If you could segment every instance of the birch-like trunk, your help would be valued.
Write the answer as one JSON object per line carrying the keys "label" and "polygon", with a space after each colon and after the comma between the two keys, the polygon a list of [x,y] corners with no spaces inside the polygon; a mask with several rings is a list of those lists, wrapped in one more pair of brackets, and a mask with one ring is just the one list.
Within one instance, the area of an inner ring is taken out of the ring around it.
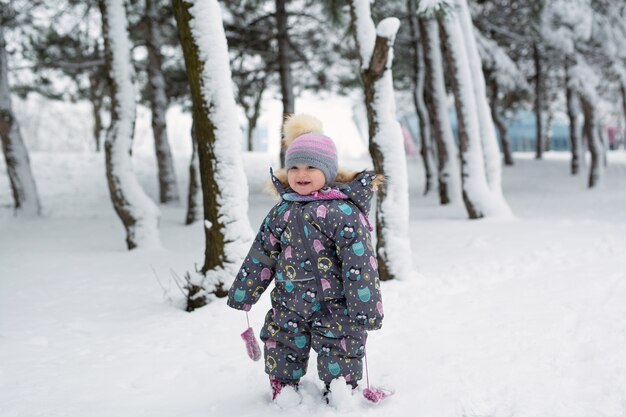
{"label": "birch-like trunk", "polygon": [[425,96],[438,156],[438,175],[440,204],[456,203],[461,197],[460,170],[458,156],[458,148],[455,142],[448,111],[447,102],[447,96],[444,77],[443,60],[438,28],[436,20],[420,16],[419,21],[420,36],[423,47],[426,77]]}
{"label": "birch-like trunk", "polygon": [[535,113],[536,147],[536,159],[542,159],[543,153],[543,142],[542,144],[543,128],[542,114],[543,104],[543,70],[541,60],[542,58],[540,53],[538,43],[533,43],[533,56],[535,68],[535,96],[534,109]]}
{"label": "birch-like trunk", "polygon": [[201,188],[199,170],[199,165],[197,147],[197,135],[195,129],[195,123],[192,123],[191,133],[192,143],[192,154],[189,166],[189,176],[188,199],[188,203],[185,224],[189,225],[197,221],[201,218],[201,208],[202,206],[199,202],[201,196],[200,192]]}
{"label": "birch-like trunk", "polygon": [[411,274],[412,264],[408,232],[409,222],[408,185],[406,162],[402,133],[395,114],[395,104],[391,68],[393,42],[400,22],[394,18],[384,19],[376,29],[371,17],[369,0],[350,0],[352,31],[359,54],[368,122],[369,148],[375,170],[386,177],[386,185],[379,191],[376,202],[377,257],[381,281],[405,277]]}
{"label": "birch-like trunk", "polygon": [[134,174],[131,161],[132,144],[136,112],[135,94],[130,53],[130,42],[128,37],[126,11],[122,0],[98,0],[102,17],[107,76],[111,94],[111,122],[105,142],[105,157],[107,181],[113,205],[126,230],[126,242],[129,249],[140,247],[160,247],[158,228],[159,220],[159,210],[150,198],[146,195]]}
{"label": "birch-like trunk", "polygon": [[19,124],[13,111],[8,76],[8,64],[3,27],[0,20],[0,137],[13,197],[15,214],[22,216],[36,216],[41,214],[40,202],[30,164],[28,152],[21,135]]}
{"label": "birch-like trunk", "polygon": [[227,284],[236,273],[253,237],[247,214],[248,187],[240,152],[241,134],[236,116],[237,112],[231,81],[230,63],[219,3],[215,0],[174,0],[173,4],[192,98],[194,129],[196,133],[203,196],[205,243],[205,258],[200,277],[191,278],[187,288],[189,292],[187,310],[191,310],[204,305],[214,296],[222,297],[227,295]]}
{"label": "birch-like trunk", "polygon": [[[283,117],[281,125],[291,115],[295,112],[295,100],[293,88],[293,80],[289,50],[288,15],[286,9],[287,0],[275,0],[276,14],[277,46],[281,93],[283,109]],[[284,166],[285,154],[285,150],[281,139],[280,156],[281,166]]]}
{"label": "birch-like trunk", "polygon": [[151,110],[152,114],[152,127],[154,139],[158,171],[160,203],[178,202],[180,198],[172,154],[168,140],[167,130],[166,115],[168,104],[162,67],[162,60],[160,50],[162,43],[158,20],[158,9],[156,0],[146,0],[146,11],[147,29],[146,44],[148,55],[148,72]]}
{"label": "birch-like trunk", "polygon": [[431,123],[424,99],[425,79],[425,68],[422,47],[417,33],[418,29],[415,0],[407,0],[407,8],[411,43],[413,51],[412,57],[413,75],[413,97],[414,105],[418,118],[420,130],[420,153],[423,162],[425,174],[425,180],[424,195],[428,194],[432,187],[434,162],[432,156],[432,151],[431,147],[432,139]]}

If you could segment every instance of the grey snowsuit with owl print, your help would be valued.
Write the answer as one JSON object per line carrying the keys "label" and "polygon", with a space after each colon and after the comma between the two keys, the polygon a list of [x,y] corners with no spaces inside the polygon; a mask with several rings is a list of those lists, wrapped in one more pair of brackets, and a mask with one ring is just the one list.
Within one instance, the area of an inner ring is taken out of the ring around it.
{"label": "grey snowsuit with owl print", "polygon": [[260,335],[265,345],[265,370],[272,377],[287,383],[297,382],[306,372],[311,346],[318,354],[317,370],[321,380],[327,383],[342,375],[352,385],[362,378],[362,364],[366,331],[379,329],[382,325],[383,313],[376,259],[371,242],[368,211],[373,192],[371,184],[376,175],[368,171],[359,173],[349,184],[333,184],[334,192],[319,191],[316,196],[301,196],[284,187],[272,174],[272,180],[282,198],[266,217],[242,266],[229,292],[228,305],[236,309],[249,310],[273,280],[276,284],[271,293],[272,308],[267,314]]}

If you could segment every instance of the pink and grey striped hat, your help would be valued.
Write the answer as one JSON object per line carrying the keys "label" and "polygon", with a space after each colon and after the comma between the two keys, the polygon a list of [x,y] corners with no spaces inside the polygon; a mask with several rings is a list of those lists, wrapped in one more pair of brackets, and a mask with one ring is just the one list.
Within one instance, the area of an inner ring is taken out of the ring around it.
{"label": "pink and grey striped hat", "polygon": [[[321,122],[311,116],[303,115],[294,115],[286,122],[285,131],[285,139],[288,144],[285,159],[285,167],[289,169],[299,164],[303,164],[320,169],[324,173],[327,184],[334,181],[337,173],[338,165],[336,146],[331,138],[312,130],[317,130],[321,131]],[[294,137],[289,137],[289,133],[302,133]],[[311,120],[318,122],[318,124],[312,123]]]}

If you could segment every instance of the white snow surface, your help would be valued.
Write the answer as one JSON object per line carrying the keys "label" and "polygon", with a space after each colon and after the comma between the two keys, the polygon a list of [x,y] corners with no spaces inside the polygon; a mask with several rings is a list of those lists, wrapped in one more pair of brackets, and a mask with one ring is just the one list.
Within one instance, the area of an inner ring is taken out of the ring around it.
{"label": "white snow surface", "polygon": [[[381,284],[386,314],[383,329],[370,334],[367,348],[370,378],[374,386],[393,388],[397,394],[376,407],[366,402],[359,391],[351,396],[339,390],[330,405],[323,404],[313,356],[300,390],[302,401],[286,409],[270,402],[269,385],[261,362],[250,362],[239,334],[247,328],[245,314],[228,308],[222,298],[191,314],[181,310],[182,298],[170,275],[170,269],[181,275],[204,257],[203,223],[183,226],[185,207],[163,207],[160,249],[127,252],[121,226],[110,205],[102,155],[78,153],[32,153],[31,158],[46,212],[42,219],[14,219],[4,161],[0,159],[0,405],[2,417],[48,416],[55,417],[340,416],[487,416],[614,417],[626,414],[626,303],[626,192],[626,153],[611,151],[604,188],[586,190],[586,176],[572,177],[568,172],[569,155],[549,152],[538,162],[532,154],[514,154],[516,166],[503,171],[504,194],[519,218],[511,221],[467,220],[463,206],[440,207],[435,193],[422,197],[423,171],[419,158],[409,159],[413,267],[420,272],[405,279]],[[256,227],[275,201],[263,192],[270,156],[254,153],[243,155],[249,184],[249,219]],[[153,153],[134,153],[137,176],[151,197],[158,196]],[[270,300],[267,293],[249,314],[257,335]],[[175,162],[180,183],[186,185],[188,156],[179,155]],[[367,160],[351,162],[363,166]]]}
{"label": "white snow surface", "polygon": [[218,0],[195,0],[189,11],[192,17],[190,21],[191,31],[199,51],[199,56],[202,62],[202,93],[212,121],[215,127],[215,140],[212,151],[215,155],[214,176],[220,191],[217,201],[219,221],[223,226],[225,249],[224,271],[215,271],[215,281],[221,283],[229,276],[235,273],[248,250],[253,236],[253,231],[247,218],[247,202],[248,186],[241,159],[241,133],[237,116],[238,112],[235,102],[232,87],[229,54]]}

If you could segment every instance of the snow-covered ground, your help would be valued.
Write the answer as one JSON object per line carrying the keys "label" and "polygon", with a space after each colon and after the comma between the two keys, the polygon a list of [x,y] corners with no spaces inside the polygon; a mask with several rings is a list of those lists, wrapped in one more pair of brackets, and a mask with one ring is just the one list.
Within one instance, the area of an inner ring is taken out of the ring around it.
{"label": "snow-covered ground", "polygon": [[[393,388],[397,395],[375,407],[358,395],[346,397],[330,406],[322,403],[313,359],[302,385],[303,404],[285,409],[269,402],[269,389],[262,363],[248,360],[239,334],[246,328],[245,314],[227,308],[223,299],[191,314],[181,311],[181,297],[169,271],[182,275],[202,262],[204,239],[201,225],[183,226],[185,206],[161,207],[162,250],[126,252],[123,228],[112,210],[104,174],[103,154],[42,152],[30,155],[45,215],[37,220],[14,219],[4,161],[0,161],[0,416],[5,417],[110,417],[285,416],[289,415],[352,416],[618,417],[626,412],[626,153],[611,153],[604,188],[588,191],[584,179],[569,176],[567,155],[548,154],[543,162],[526,155],[516,155],[516,167],[504,169],[503,191],[517,219],[510,221],[468,221],[462,207],[439,208],[435,194],[423,198],[421,166],[416,159],[408,161],[411,178],[411,240],[416,275],[382,285],[386,317],[383,330],[371,333],[367,346],[372,384]],[[246,154],[244,163],[250,183],[250,219],[255,229],[274,200],[262,193],[269,159],[263,154]],[[135,169],[148,194],[156,199],[158,193],[154,157],[147,153],[134,154]],[[267,293],[250,314],[257,334],[269,302]],[[187,157],[181,154],[176,160],[181,189],[187,190]],[[350,161],[353,168],[364,162]]]}

